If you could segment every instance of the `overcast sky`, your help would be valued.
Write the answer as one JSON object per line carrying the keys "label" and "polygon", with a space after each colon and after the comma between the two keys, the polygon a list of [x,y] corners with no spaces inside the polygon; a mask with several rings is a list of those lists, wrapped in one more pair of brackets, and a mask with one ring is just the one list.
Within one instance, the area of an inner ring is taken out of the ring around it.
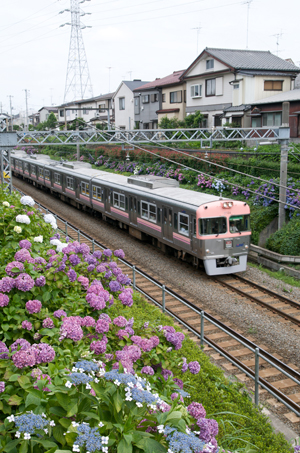
{"label": "overcast sky", "polygon": [[[94,96],[115,90],[122,80],[140,79],[144,81],[151,81],[158,77],[163,77],[175,71],[187,68],[201,51],[206,47],[245,49],[247,44],[247,1],[221,0],[89,0],[80,5],[86,14],[82,19],[83,25],[93,26],[82,31],[92,84]],[[36,111],[44,105],[63,103],[70,36],[70,26],[59,27],[70,20],[70,12],[59,13],[70,6],[70,0],[2,0],[0,18],[1,48],[0,102],[4,112],[9,112],[9,95],[12,95],[13,114],[25,109],[25,89],[29,90],[28,106]],[[299,33],[300,0],[252,0],[249,9],[248,48],[255,50],[269,50],[283,58],[292,58],[295,64],[300,65]]]}

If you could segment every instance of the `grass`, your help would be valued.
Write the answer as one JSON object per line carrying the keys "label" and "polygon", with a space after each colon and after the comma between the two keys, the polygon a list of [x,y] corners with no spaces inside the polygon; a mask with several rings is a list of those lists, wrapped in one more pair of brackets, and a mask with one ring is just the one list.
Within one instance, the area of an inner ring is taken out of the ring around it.
{"label": "grass", "polygon": [[[291,276],[286,275],[283,271],[273,271],[266,268],[261,265],[262,264],[258,265],[254,263],[248,261],[247,264],[251,267],[256,268],[274,278],[292,286],[296,287],[300,287],[300,280],[297,279]],[[290,290],[285,290],[286,292],[290,292]]]}

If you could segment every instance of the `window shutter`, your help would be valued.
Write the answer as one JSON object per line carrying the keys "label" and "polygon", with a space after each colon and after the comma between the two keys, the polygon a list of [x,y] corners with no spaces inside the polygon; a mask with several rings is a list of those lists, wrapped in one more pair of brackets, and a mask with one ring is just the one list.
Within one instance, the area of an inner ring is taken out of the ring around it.
{"label": "window shutter", "polygon": [[223,77],[219,77],[217,78],[216,79],[216,93],[217,97],[219,95],[223,95]]}
{"label": "window shutter", "polygon": [[194,97],[195,95],[195,86],[193,86],[195,85],[191,86],[191,97]]}
{"label": "window shutter", "polygon": [[151,102],[155,102],[155,94],[151,94]]}

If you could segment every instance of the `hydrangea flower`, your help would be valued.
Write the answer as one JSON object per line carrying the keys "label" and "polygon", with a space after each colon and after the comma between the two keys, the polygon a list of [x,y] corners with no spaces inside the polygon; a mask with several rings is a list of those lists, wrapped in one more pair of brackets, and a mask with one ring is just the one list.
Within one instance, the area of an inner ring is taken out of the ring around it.
{"label": "hydrangea flower", "polygon": [[0,307],[4,307],[8,305],[9,301],[9,297],[6,295],[2,293],[0,293]]}
{"label": "hydrangea flower", "polygon": [[58,310],[56,310],[53,314],[53,316],[57,318],[66,317],[67,315],[67,314],[64,310],[60,309]]}
{"label": "hydrangea flower", "polygon": [[198,374],[200,370],[200,365],[197,361],[193,361],[188,364],[189,371],[193,374]]}
{"label": "hydrangea flower", "polygon": [[55,217],[51,214],[46,214],[45,216],[44,214],[44,219],[45,223],[49,223],[53,229],[57,229],[57,225]]}
{"label": "hydrangea flower", "polygon": [[41,343],[39,344],[34,344],[31,349],[34,349],[36,358],[36,364],[44,363],[48,363],[55,359],[55,351],[52,346],[49,345],[45,343]]}
{"label": "hydrangea flower", "polygon": [[44,318],[43,324],[42,324],[44,328],[47,328],[52,329],[54,326],[53,320],[49,317],[45,319]]}
{"label": "hydrangea flower", "polygon": [[103,255],[106,257],[111,257],[112,255],[112,251],[110,249],[107,249],[103,250]]}
{"label": "hydrangea flower", "polygon": [[67,275],[69,279],[70,282],[72,282],[76,281],[77,277],[77,276],[76,272],[72,269],[70,269],[67,273]]}
{"label": "hydrangea flower", "polygon": [[23,239],[25,240],[21,240],[19,243],[20,248],[22,249],[22,248],[26,249],[30,249],[32,245],[27,239]]}
{"label": "hydrangea flower", "polygon": [[0,280],[0,291],[3,292],[10,292],[15,286],[15,281],[13,278],[9,277],[5,277]]}
{"label": "hydrangea flower", "polygon": [[15,226],[14,228],[14,232],[19,233],[23,232],[22,231],[22,228],[18,226]]}
{"label": "hydrangea flower", "polygon": [[100,369],[99,368],[98,364],[92,361],[83,360],[77,361],[79,362],[74,363],[74,367],[79,369],[83,369],[86,372],[96,372]]}
{"label": "hydrangea flower", "polygon": [[22,328],[26,330],[31,330],[32,328],[32,323],[26,320],[22,322]]}
{"label": "hydrangea flower", "polygon": [[106,343],[103,339],[100,341],[93,341],[90,345],[90,350],[94,352],[97,355],[105,353],[107,346],[107,341]]}
{"label": "hydrangea flower", "polygon": [[8,359],[9,357],[7,353],[8,351],[9,353],[9,351],[5,343],[1,341],[0,342],[0,359]]}
{"label": "hydrangea flower", "polygon": [[45,286],[46,282],[46,280],[44,276],[39,276],[41,277],[37,277],[35,281],[35,286],[40,287],[41,287]]}
{"label": "hydrangea flower", "polygon": [[0,393],[3,393],[5,390],[5,382],[4,381],[0,381]]}
{"label": "hydrangea flower", "polygon": [[123,259],[125,258],[125,254],[123,250],[121,249],[116,250],[114,251],[114,255],[119,258]]}
{"label": "hydrangea flower", "polygon": [[109,322],[103,319],[99,319],[96,324],[96,325],[95,329],[97,333],[104,333],[109,331]]}
{"label": "hydrangea flower", "polygon": [[83,373],[71,373],[68,377],[74,385],[78,385],[82,384],[86,385],[87,384],[93,380],[93,378]]}
{"label": "hydrangea flower", "polygon": [[146,366],[141,369],[141,373],[149,375],[152,375],[150,376],[154,375],[154,371],[152,367],[150,366]]}
{"label": "hydrangea flower", "polygon": [[82,322],[82,326],[89,327],[94,327],[96,324],[96,322],[93,317],[89,316],[85,316],[87,317],[84,317]]}
{"label": "hydrangea flower", "polygon": [[112,292],[116,292],[121,290],[121,286],[119,282],[114,280],[109,283],[109,287]]}
{"label": "hydrangea flower", "polygon": [[30,218],[26,215],[18,215],[16,218],[16,222],[25,224],[29,225],[30,223]]}
{"label": "hydrangea flower", "polygon": [[26,261],[27,261],[32,258],[29,251],[28,252],[27,248],[22,248],[22,249],[16,252],[14,256],[14,259],[17,261],[24,263]]}
{"label": "hydrangea flower", "polygon": [[[17,261],[13,261],[9,263],[8,264],[5,269],[6,273],[11,277],[13,277],[17,275],[24,270],[24,266],[23,263]],[[12,269],[17,269],[13,271],[12,270]]]}
{"label": "hydrangea flower", "polygon": [[20,338],[15,341],[15,342],[11,344],[10,349],[12,351],[17,351],[17,349],[25,350],[26,349],[30,348],[31,345],[30,344],[28,341],[22,338]]}
{"label": "hydrangea flower", "polygon": [[32,347],[27,349],[22,349],[18,351],[15,352],[12,357],[14,364],[17,368],[22,368],[30,366],[31,367],[35,366],[36,362],[36,357],[35,352]]}
{"label": "hydrangea flower", "polygon": [[206,414],[206,412],[202,404],[196,402],[192,402],[187,408],[188,411],[190,415],[196,419],[203,418],[205,418]]}
{"label": "hydrangea flower", "polygon": [[41,243],[43,243],[43,237],[41,234],[40,236],[34,237],[34,242]]}
{"label": "hydrangea flower", "polygon": [[30,276],[30,275],[26,273],[22,273],[18,275],[18,276],[15,280],[15,287],[19,290],[23,291],[24,292],[30,291],[34,286],[35,282],[34,281]]}
{"label": "hydrangea flower", "polygon": [[114,324],[119,327],[125,327],[127,325],[127,321],[125,317],[121,316],[119,316],[113,320],[113,324]]}
{"label": "hydrangea flower", "polygon": [[29,196],[22,196],[20,200],[21,204],[27,206],[25,205],[32,207],[35,205],[35,202],[33,198]]}
{"label": "hydrangea flower", "polygon": [[2,204],[3,206],[8,207],[11,205],[6,201],[5,200]]}
{"label": "hydrangea flower", "polygon": [[[99,434],[98,427],[92,428],[87,424],[82,424],[77,427],[78,436],[75,441],[73,445],[73,451],[79,452],[81,447],[85,446],[86,451],[88,451],[92,453],[96,451],[102,451],[103,453],[104,444],[107,444],[107,439],[105,436],[105,443],[103,441],[104,437]],[[75,446],[79,448],[74,449]]]}
{"label": "hydrangea flower", "polygon": [[83,332],[81,326],[82,319],[79,317],[73,316],[69,316],[71,317],[66,317],[63,319],[63,323],[60,330],[61,334],[60,341],[64,338],[69,338],[73,340],[74,341],[80,341],[83,337]]}
{"label": "hydrangea flower", "polygon": [[39,313],[42,307],[42,303],[38,300],[29,300],[25,305],[27,311],[31,314],[35,313]]}

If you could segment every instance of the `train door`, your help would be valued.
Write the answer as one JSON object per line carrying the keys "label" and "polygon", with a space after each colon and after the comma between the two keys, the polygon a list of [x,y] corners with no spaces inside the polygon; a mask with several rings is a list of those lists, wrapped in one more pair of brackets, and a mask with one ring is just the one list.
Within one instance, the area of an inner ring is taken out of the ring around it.
{"label": "train door", "polygon": [[198,247],[199,241],[196,236],[196,218],[195,216],[191,216],[191,223],[190,228],[191,228],[192,246],[192,251],[197,254],[198,254]]}
{"label": "train door", "polygon": [[129,199],[130,220],[130,223],[137,225],[137,201],[136,197],[130,196]]}
{"label": "train door", "polygon": [[110,212],[110,189],[106,188],[105,188],[103,192],[104,196],[104,200],[105,210],[106,212]]}
{"label": "train door", "polygon": [[172,222],[173,216],[173,212],[172,208],[163,206],[163,235],[164,239],[166,239],[171,242],[173,242],[173,220]]}

